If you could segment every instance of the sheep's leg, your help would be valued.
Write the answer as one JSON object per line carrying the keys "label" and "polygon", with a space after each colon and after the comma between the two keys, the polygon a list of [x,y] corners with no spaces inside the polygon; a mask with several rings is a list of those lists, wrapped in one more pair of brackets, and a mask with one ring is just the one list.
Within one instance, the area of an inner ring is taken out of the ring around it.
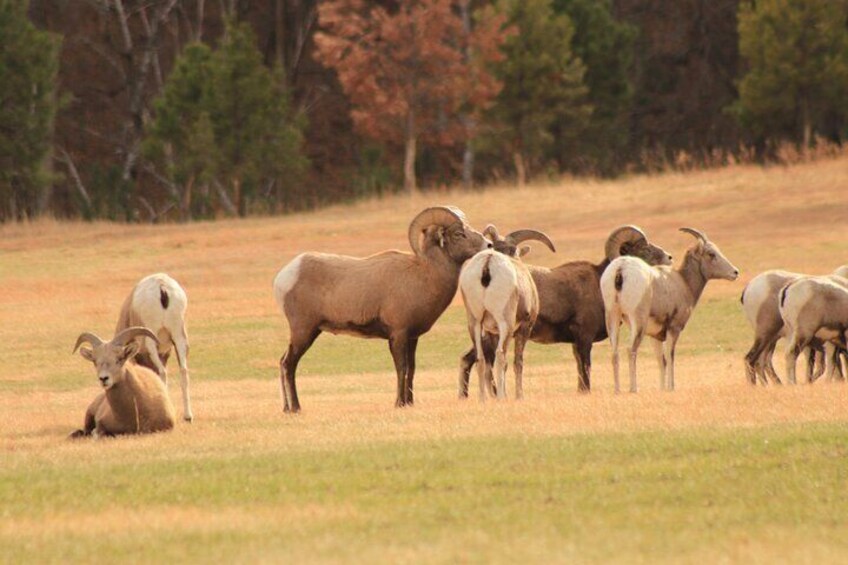
{"label": "sheep's leg", "polygon": [[397,377],[397,384],[396,407],[402,407],[406,405],[407,389],[406,379],[408,370],[408,336],[404,333],[400,333],[389,337],[389,345],[396,371]]}
{"label": "sheep's leg", "polygon": [[515,336],[514,353],[514,366],[516,393],[515,391],[516,399],[521,400],[523,397],[523,355],[527,340],[529,336],[529,332],[522,332]]}
{"label": "sheep's leg", "polygon": [[146,351],[160,378],[166,386],[168,385],[167,370],[160,357],[158,351],[158,347],[156,343],[152,338],[144,337],[143,339],[143,349]]}
{"label": "sheep's leg", "polygon": [[408,366],[406,382],[406,404],[410,406],[414,404],[413,386],[416,363],[415,359],[418,341],[418,337],[408,339],[407,352],[407,366]]}
{"label": "sheep's leg", "polygon": [[828,342],[824,344],[824,349],[823,353],[825,366],[824,371],[825,377],[828,382],[832,382],[834,380],[835,368],[834,360],[836,355],[836,348],[832,343]]}
{"label": "sheep's leg", "polygon": [[745,368],[747,381],[752,385],[756,385],[759,362],[765,349],[765,340],[759,337],[756,337],[752,346],[749,350],[744,359],[745,363]]}
{"label": "sheep's leg", "polygon": [[498,399],[503,400],[507,399],[506,380],[507,356],[507,352],[511,335],[510,329],[505,323],[498,323],[498,329],[499,333],[498,342],[495,353],[496,379],[498,389],[497,394]]}
{"label": "sheep's leg", "polygon": [[591,340],[585,340],[577,339],[572,346],[573,354],[576,361],[578,372],[578,383],[577,390],[581,393],[586,393],[590,392],[591,386],[591,354],[592,344]]}
{"label": "sheep's leg", "polygon": [[797,359],[806,344],[803,339],[799,339],[793,332],[789,339],[785,355],[787,379],[789,383],[793,385],[797,384],[796,375],[796,365]]}
{"label": "sheep's leg", "polygon": [[493,370],[495,363],[495,350],[497,342],[494,335],[488,334],[484,334],[482,343],[483,347],[483,352],[486,363],[485,366],[485,382],[488,393],[492,398],[497,398],[497,388],[494,377]]}
{"label": "sheep's leg", "polygon": [[175,349],[180,370],[180,383],[183,401],[183,417],[185,421],[189,422],[193,421],[193,415],[191,407],[190,394],[190,382],[187,365],[187,359],[190,349],[184,327],[180,336],[176,339],[172,341]]}
{"label": "sheep's leg", "polygon": [[468,389],[470,378],[470,373],[472,368],[476,362],[477,358],[476,353],[476,347],[473,346],[460,357],[460,368],[458,382],[458,398],[463,399],[468,397]]}
{"label": "sheep's leg", "polygon": [[320,330],[316,328],[312,330],[309,334],[303,333],[293,334],[288,348],[285,354],[280,358],[280,375],[281,391],[284,412],[289,412],[296,413],[300,411],[300,406],[296,389],[295,380],[297,366],[301,358],[311,346],[320,334]]}
{"label": "sheep's leg", "polygon": [[636,369],[636,365],[638,350],[644,335],[644,330],[641,328],[637,328],[635,322],[631,322],[631,340],[629,354],[630,393],[634,393],[638,392]]}
{"label": "sheep's leg", "polygon": [[663,350],[664,344],[663,342],[657,339],[651,339],[660,373],[660,390],[664,390],[666,385],[666,370],[667,364],[665,355]]}
{"label": "sheep's leg", "polygon": [[486,380],[488,360],[484,352],[483,343],[483,332],[481,323],[475,323],[472,329],[474,343],[475,345],[477,360],[477,369],[479,393],[479,401],[484,402],[487,396],[486,385]]}
{"label": "sheep's leg", "polygon": [[668,332],[666,339],[666,351],[667,371],[668,391],[675,391],[675,385],[674,370],[676,350],[676,344],[679,338],[679,333]]}
{"label": "sheep's leg", "polygon": [[761,365],[760,369],[762,373],[763,384],[767,384],[766,375],[771,379],[773,384],[781,385],[782,381],[777,374],[773,364],[773,358],[777,343],[777,339],[772,339],[769,344],[765,352],[761,356]]}
{"label": "sheep's leg", "polygon": [[613,369],[615,393],[620,393],[619,367],[619,354],[618,350],[620,333],[620,326],[617,319],[609,312],[607,312],[606,319],[607,332],[610,340],[612,365]]}
{"label": "sheep's leg", "polygon": [[826,365],[826,350],[824,344],[817,344],[814,347],[812,344],[807,347],[807,366],[806,368],[807,382],[812,383],[816,381],[825,373]]}

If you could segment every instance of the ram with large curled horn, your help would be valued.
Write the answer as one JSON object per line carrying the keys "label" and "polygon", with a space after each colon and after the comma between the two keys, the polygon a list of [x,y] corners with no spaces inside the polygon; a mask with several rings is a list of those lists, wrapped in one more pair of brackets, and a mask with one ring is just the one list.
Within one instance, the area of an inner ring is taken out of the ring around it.
{"label": "ram with large curled horn", "polygon": [[[631,224],[614,229],[606,239],[604,260],[597,264],[586,261],[575,261],[566,263],[552,269],[531,265],[527,265],[539,293],[539,311],[530,337],[532,341],[545,344],[562,343],[571,343],[577,365],[578,379],[578,392],[589,392],[591,385],[591,352],[593,343],[604,340],[607,336],[603,301],[599,286],[600,278],[612,260],[620,256],[633,256],[653,265],[666,265],[671,263],[671,257],[665,250],[649,241],[641,229]],[[470,371],[477,358],[477,352],[472,348],[461,357],[459,381],[459,397],[467,396]],[[487,358],[494,359],[495,344],[484,339],[483,350]]]}
{"label": "ram with large curled horn", "polygon": [[414,404],[413,388],[416,349],[419,337],[427,332],[448,306],[456,293],[460,269],[466,260],[492,244],[466,222],[465,214],[453,206],[438,206],[425,209],[411,221],[408,231],[409,243],[413,253],[390,250],[362,258],[333,254],[310,252],[300,254],[279,271],[273,283],[274,295],[290,329],[289,345],[280,360],[280,382],[284,411],[298,412],[300,408],[295,381],[297,363],[322,332],[341,333],[368,338],[387,339],[397,374],[396,407]]}
{"label": "ram with large curled horn", "polygon": [[[74,432],[70,437],[105,436],[166,431],[174,428],[174,409],[166,389],[158,374],[147,368],[135,364],[132,359],[140,347],[139,338],[147,338],[157,341],[156,335],[146,327],[130,327],[115,335],[110,341],[106,342],[93,333],[85,332],[79,335],[73,350],[80,349],[81,356],[94,364],[98,382],[103,390],[88,407],[85,415],[83,428]],[[84,343],[91,346],[79,349]]]}

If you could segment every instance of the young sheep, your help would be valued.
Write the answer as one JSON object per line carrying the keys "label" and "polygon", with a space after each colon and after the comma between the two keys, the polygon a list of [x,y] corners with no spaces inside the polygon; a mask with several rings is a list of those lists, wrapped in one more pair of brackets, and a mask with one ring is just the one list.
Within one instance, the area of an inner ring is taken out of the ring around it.
{"label": "young sheep", "polygon": [[280,360],[280,379],[284,411],[298,412],[300,407],[295,384],[295,372],[300,359],[322,331],[351,334],[359,337],[388,339],[397,375],[396,406],[412,405],[416,347],[420,336],[428,331],[455,296],[461,265],[477,252],[492,245],[467,224],[463,213],[454,207],[433,207],[424,210],[412,220],[407,233],[413,254],[396,251],[386,251],[364,258],[318,253],[302,253],[280,270],[273,284],[276,299],[290,326],[290,344]]}
{"label": "young sheep", "polygon": [[190,383],[187,365],[189,346],[185,323],[187,304],[186,293],[176,280],[162,272],[145,277],[139,281],[124,301],[116,327],[116,333],[133,326],[149,327],[157,335],[158,343],[151,338],[143,338],[140,350],[135,357],[136,363],[156,371],[167,387],[167,375],[166,364],[173,345],[180,369],[180,381],[183,403],[183,418],[190,423],[193,419],[190,397]]}
{"label": "young sheep", "polygon": [[[754,330],[754,342],[745,357],[746,378],[750,384],[755,384],[758,378],[763,385],[767,384],[767,375],[776,385],[781,383],[772,362],[775,347],[780,338],[786,336],[786,329],[779,312],[778,301],[780,290],[786,285],[808,275],[779,270],[768,270],[754,277],[746,286],[741,296],[742,307],[746,317]],[[814,372],[814,360],[818,353],[822,352],[821,340],[813,339],[809,346],[808,379],[813,381],[824,371],[824,363],[820,363],[820,369]],[[848,276],[848,266],[842,266],[830,276]]]}
{"label": "young sheep", "polygon": [[[491,234],[495,248],[478,253],[466,263],[460,274],[459,284],[467,312],[468,327],[478,358],[483,360],[478,366],[480,390],[480,401],[485,400],[487,384],[491,393],[491,362],[484,351],[483,340],[486,334],[498,339],[494,348],[497,377],[497,395],[501,400],[506,398],[505,374],[507,349],[511,338],[515,338],[514,365],[516,384],[516,398],[521,399],[523,395],[523,351],[539,311],[539,303],[537,290],[529,271],[517,258],[529,252],[529,247],[516,247],[520,242],[532,239],[542,241],[555,253],[554,245],[545,234],[534,230],[520,230],[500,239],[495,226],[489,225],[483,233]],[[460,398],[464,383],[467,396],[467,383],[460,376]]]}
{"label": "young sheep", "polygon": [[650,266],[638,259],[622,256],[612,262],[601,278],[600,285],[606,312],[606,323],[612,347],[612,360],[616,393],[620,391],[618,346],[621,323],[628,321],[631,332],[630,355],[630,392],[637,392],[636,359],[639,346],[645,334],[654,339],[655,350],[660,368],[660,389],[674,390],[674,364],[676,343],[701,295],[708,280],[713,279],[735,280],[740,273],[722,254],[716,245],[709,241],[705,235],[691,227],[680,230],[696,237],[699,241],[688,250],[680,266],[676,269],[666,266]]}
{"label": "young sheep", "polygon": [[[578,370],[578,392],[589,392],[591,380],[591,353],[593,343],[606,339],[607,335],[605,323],[604,307],[599,284],[600,278],[612,260],[619,256],[626,255],[637,257],[652,265],[666,265],[671,263],[671,257],[666,251],[650,242],[642,230],[635,226],[628,225],[617,228],[608,236],[605,246],[606,258],[598,264],[585,261],[568,262],[552,269],[531,265],[527,266],[536,285],[539,296],[540,309],[530,337],[532,341],[544,344],[571,343]],[[467,396],[467,387],[471,368],[477,359],[476,347],[472,346],[462,357],[460,371],[460,397]],[[494,344],[484,339],[484,351],[490,364],[494,357]]]}
{"label": "young sheep", "polygon": [[94,364],[99,383],[104,391],[95,398],[86,411],[83,428],[72,433],[70,437],[75,438],[86,436],[108,436],[125,434],[148,433],[171,430],[174,426],[175,420],[174,409],[164,384],[155,372],[149,369],[135,364],[131,358],[138,352],[140,345],[134,338],[142,336],[155,341],[157,336],[150,330],[142,327],[130,327],[115,335],[111,341],[105,342],[93,333],[82,333],[78,338],[74,347],[74,352],[85,342],[92,347],[79,349],[81,356]]}
{"label": "young sheep", "polygon": [[836,276],[825,277],[804,277],[788,284],[780,292],[779,310],[782,318],[787,327],[788,341],[785,355],[787,371],[787,380],[792,384],[796,384],[795,364],[799,354],[813,339],[818,338],[826,343],[826,351],[825,358],[827,379],[833,379],[835,364],[840,362],[834,351],[834,346],[845,349],[848,338],[848,279]]}

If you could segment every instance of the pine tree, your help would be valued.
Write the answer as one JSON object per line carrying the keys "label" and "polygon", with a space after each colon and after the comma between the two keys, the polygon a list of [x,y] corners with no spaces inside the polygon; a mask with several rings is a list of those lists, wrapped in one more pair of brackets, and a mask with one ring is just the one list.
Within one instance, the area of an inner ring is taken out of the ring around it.
{"label": "pine tree", "polygon": [[[583,83],[585,68],[580,59],[573,54],[571,44],[574,31],[568,16],[554,14],[549,0],[500,0],[498,7],[507,17],[507,21],[518,29],[518,33],[507,39],[503,47],[506,58],[495,66],[495,73],[504,85],[490,113],[495,139],[503,139],[515,165],[517,182],[520,186],[524,184],[532,168],[549,157],[556,142],[579,137],[585,131],[593,110],[586,100],[587,89]],[[559,132],[560,140],[555,139],[555,128]]]}
{"label": "pine tree", "polygon": [[26,14],[27,2],[20,0],[0,0],[0,221],[19,219],[34,216],[44,211],[51,179],[47,165],[52,141],[53,124],[58,104],[55,85],[58,66],[59,40],[51,34],[37,30],[29,21]]}
{"label": "pine tree", "polygon": [[739,14],[740,51],[750,68],[739,84],[739,100],[734,109],[741,123],[759,138],[786,138],[799,141],[805,149],[810,146],[814,134],[827,116],[838,116],[844,120],[846,115],[845,101],[848,97],[848,30],[845,25],[848,9],[845,2],[828,0],[760,0],[741,4]]}
{"label": "pine tree", "polygon": [[[157,163],[165,162],[168,173],[181,188],[180,200],[184,218],[191,217],[193,191],[199,182],[206,195],[209,183],[216,187],[220,205],[230,212],[245,215],[259,188],[274,183],[293,182],[307,164],[301,153],[303,123],[292,117],[283,73],[266,68],[255,44],[255,37],[248,25],[229,22],[221,45],[214,51],[201,44],[190,45],[184,50],[155,105],[156,117],[149,131],[146,154]],[[209,202],[208,197],[201,201],[201,207]]]}
{"label": "pine tree", "polygon": [[593,108],[591,119],[578,147],[566,142],[559,142],[557,151],[565,166],[573,165],[575,152],[581,161],[587,161],[590,167],[603,174],[612,174],[624,165],[629,141],[629,124],[633,95],[633,89],[628,75],[632,66],[632,52],[637,30],[632,26],[613,18],[611,0],[553,0],[552,6],[555,12],[568,15],[573,24],[572,51],[586,66],[584,80]]}

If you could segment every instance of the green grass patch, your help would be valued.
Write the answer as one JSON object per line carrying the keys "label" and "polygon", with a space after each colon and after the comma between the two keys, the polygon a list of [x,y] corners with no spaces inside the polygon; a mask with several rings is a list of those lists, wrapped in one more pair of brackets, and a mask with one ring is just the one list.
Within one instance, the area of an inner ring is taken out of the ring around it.
{"label": "green grass patch", "polygon": [[[790,532],[832,556],[848,554],[848,541],[843,532],[848,516],[848,428],[843,425],[809,425],[726,431],[713,430],[542,438],[510,438],[384,443],[341,449],[287,449],[282,445],[267,445],[250,453],[206,452],[168,460],[154,443],[123,460],[112,458],[109,440],[96,445],[102,454],[95,463],[28,461],[0,471],[0,505],[4,522],[29,519],[37,526],[25,535],[0,535],[0,553],[10,562],[88,560],[91,556],[111,554],[146,561],[164,557],[181,560],[238,560],[295,558],[322,561],[404,558],[441,562],[508,562],[518,560],[638,561],[674,557],[678,560],[733,555],[739,545]],[[53,536],[36,525],[57,512],[91,518],[145,512],[171,512],[174,507],[197,510],[195,519],[160,530],[154,522],[112,535],[80,530]],[[202,527],[204,520],[236,511],[267,518]],[[785,558],[804,555],[802,545],[788,548]]]}

